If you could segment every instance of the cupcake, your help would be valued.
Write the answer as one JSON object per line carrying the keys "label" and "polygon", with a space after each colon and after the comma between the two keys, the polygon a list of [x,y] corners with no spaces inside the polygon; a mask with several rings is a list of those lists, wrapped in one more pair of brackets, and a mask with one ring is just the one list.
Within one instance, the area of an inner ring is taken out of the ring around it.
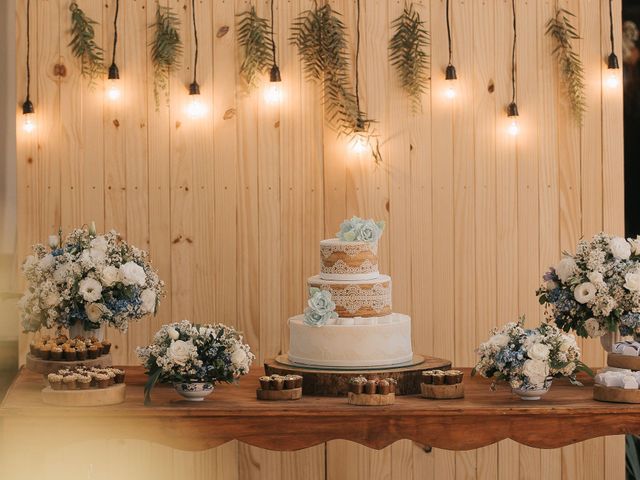
{"label": "cupcake", "polygon": [[61,390],[63,387],[63,376],[56,373],[50,373],[47,377],[49,384],[53,390]]}
{"label": "cupcake", "polygon": [[302,388],[303,384],[303,377],[300,375],[292,375],[293,378],[294,376],[294,382],[295,388]]}
{"label": "cupcake", "polygon": [[464,374],[462,371],[456,370],[456,383],[462,383],[463,381]]}
{"label": "cupcake", "polygon": [[64,335],[60,335],[55,338],[55,343],[58,345],[62,345],[67,342],[68,338]]}
{"label": "cupcake", "polygon": [[42,353],[41,349],[44,348],[44,343],[40,342],[38,342],[35,346],[35,356],[39,358],[42,358]]}
{"label": "cupcake", "polygon": [[47,360],[50,359],[51,353],[51,346],[47,344],[48,345],[42,345],[40,348],[40,356],[43,360]]}
{"label": "cupcake", "polygon": [[69,347],[63,352],[64,356],[65,361],[74,361],[77,359],[76,350],[74,347]]}
{"label": "cupcake", "polygon": [[77,375],[75,374],[70,374],[63,377],[63,384],[65,389],[70,390],[75,390],[77,387]]}
{"label": "cupcake", "polygon": [[290,390],[296,388],[296,375],[286,375],[284,378],[284,389]]}
{"label": "cupcake", "polygon": [[63,350],[57,344],[56,346],[51,348],[51,352],[50,356],[51,360],[60,361],[63,359]]}
{"label": "cupcake", "polygon": [[87,359],[87,355],[88,355],[86,348],[83,346],[79,346],[81,347],[76,347],[76,354],[77,360],[82,361]]}
{"label": "cupcake", "polygon": [[260,384],[260,388],[263,390],[269,390],[270,388],[270,382],[271,378],[268,376],[261,376],[259,379]]}
{"label": "cupcake", "polygon": [[77,374],[77,385],[79,389],[88,389],[90,388],[91,380],[92,380],[90,375],[81,374]]}
{"label": "cupcake", "polygon": [[364,393],[369,394],[375,394],[376,392],[377,385],[378,381],[374,379],[370,380],[366,380],[368,381],[364,384]]}
{"label": "cupcake", "polygon": [[105,355],[109,353],[112,345],[110,341],[108,340],[104,340],[100,343],[102,343],[102,354]]}
{"label": "cupcake", "polygon": [[443,385],[445,382],[445,376],[444,372],[440,371],[434,371],[433,376],[433,382],[431,382],[435,385]]}
{"label": "cupcake", "polygon": [[98,358],[100,351],[97,346],[93,345],[87,349],[87,354],[89,359],[94,359]]}
{"label": "cupcake", "polygon": [[362,394],[364,390],[365,385],[367,382],[367,378],[360,376],[358,377],[354,377],[349,380],[349,391],[355,394]]}
{"label": "cupcake", "polygon": [[380,380],[377,385],[377,389],[376,390],[378,394],[384,395],[388,395],[390,392],[390,386],[388,381],[386,380]]}
{"label": "cupcake", "polygon": [[386,380],[389,384],[389,393],[396,393],[397,387],[397,380],[393,378],[387,378]]}
{"label": "cupcake", "polygon": [[422,374],[422,382],[426,384],[432,384],[433,382],[433,372],[431,371],[423,371]]}
{"label": "cupcake", "polygon": [[112,385],[116,383],[115,380],[116,375],[113,369],[111,368],[107,368],[105,372],[108,375],[109,379],[110,385]]}
{"label": "cupcake", "polygon": [[272,375],[271,378],[271,386],[273,390],[283,390],[284,386],[284,377],[283,377],[279,375]]}
{"label": "cupcake", "polygon": [[115,377],[114,379],[116,384],[124,383],[125,377],[125,371],[118,369],[113,369],[114,375],[115,373]]}
{"label": "cupcake", "polygon": [[109,387],[110,383],[110,379],[108,374],[103,373],[100,373],[96,374],[95,378],[98,388],[105,388]]}

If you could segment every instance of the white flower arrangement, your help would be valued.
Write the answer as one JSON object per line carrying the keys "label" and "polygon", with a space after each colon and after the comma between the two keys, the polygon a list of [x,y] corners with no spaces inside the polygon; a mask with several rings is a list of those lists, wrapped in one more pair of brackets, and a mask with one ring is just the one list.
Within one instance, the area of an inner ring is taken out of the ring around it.
{"label": "white flower arrangement", "polygon": [[126,332],[130,320],[139,319],[156,312],[160,298],[164,292],[164,285],[150,264],[146,252],[128,244],[114,231],[98,236],[93,227],[73,230],[64,241],[60,235],[49,235],[48,248],[39,243],[33,247],[33,254],[26,258],[23,267],[28,286],[19,304],[23,329],[29,333],[44,328],[68,328],[78,323],[88,330],[97,329],[104,323]]}
{"label": "white flower arrangement", "polygon": [[154,335],[153,341],[148,347],[138,347],[136,351],[139,358],[146,369],[149,379],[145,387],[145,402],[149,401],[151,389],[158,382],[205,382],[216,383],[223,382],[232,383],[239,377],[248,373],[251,363],[255,358],[248,344],[243,343],[243,336],[233,328],[220,324],[208,324],[196,325],[186,320],[164,326]]}
{"label": "white flower arrangement", "polygon": [[350,219],[343,221],[340,227],[340,231],[336,233],[337,238],[343,241],[350,242],[359,241],[376,243],[381,236],[385,225],[384,221],[379,221],[377,222],[371,219],[367,220],[362,219],[356,216],[354,216]]}
{"label": "white flower arrangement", "polygon": [[576,379],[576,375],[580,370],[592,374],[591,370],[580,360],[580,351],[574,336],[563,332],[554,325],[545,323],[534,329],[524,329],[524,317],[518,322],[511,322],[502,327],[492,330],[492,336],[477,349],[479,360],[473,370],[472,375],[479,374],[487,378],[494,378],[493,389],[497,381],[506,381],[514,389],[540,389],[548,386],[550,380],[554,377],[567,376],[574,384],[579,384]]}
{"label": "white flower arrangement", "polygon": [[537,292],[541,304],[547,305],[547,316],[565,331],[574,330],[579,336],[595,338],[617,330],[623,335],[631,335],[640,334],[640,237],[626,240],[622,238],[599,233],[590,240],[580,240],[575,255],[565,254],[559,263],[543,276],[544,282]]}
{"label": "white flower arrangement", "polygon": [[336,306],[332,299],[330,291],[320,289],[312,286],[309,290],[308,306],[304,312],[304,323],[311,326],[319,327],[327,324],[329,321],[338,317],[337,313],[335,312]]}

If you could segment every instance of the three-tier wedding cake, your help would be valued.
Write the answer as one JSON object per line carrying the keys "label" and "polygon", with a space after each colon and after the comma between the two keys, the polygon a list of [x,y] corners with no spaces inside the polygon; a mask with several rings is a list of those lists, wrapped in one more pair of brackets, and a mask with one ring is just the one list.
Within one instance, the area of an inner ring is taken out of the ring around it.
{"label": "three-tier wedding cake", "polygon": [[378,273],[378,243],[384,224],[354,217],[343,222],[336,238],[320,241],[320,274],[307,279],[309,293],[308,306],[304,313],[289,319],[290,333],[290,343],[289,360],[298,364],[323,367],[362,368],[387,367],[411,363],[413,356],[411,342],[411,320],[409,316],[391,312],[391,277]]}

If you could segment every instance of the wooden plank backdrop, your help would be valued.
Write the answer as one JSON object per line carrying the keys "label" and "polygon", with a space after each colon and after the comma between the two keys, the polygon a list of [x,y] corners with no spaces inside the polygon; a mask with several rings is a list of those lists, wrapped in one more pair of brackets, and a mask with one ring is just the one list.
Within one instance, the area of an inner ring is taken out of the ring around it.
{"label": "wooden plank backdrop", "polygon": [[[196,4],[200,49],[199,80],[208,115],[197,122],[184,116],[192,59],[191,1],[161,0],[180,16],[185,55],[181,68],[170,77],[170,102],[153,102],[153,71],[148,52],[156,1],[121,0],[118,59],[124,96],[115,104],[104,100],[104,84],[89,88],[69,50],[69,0],[32,1],[32,71],[38,130],[31,136],[18,132],[19,256],[60,227],[65,231],[94,220],[100,230],[115,228],[137,246],[148,249],[169,291],[156,318],[134,325],[127,336],[112,332],[115,362],[136,363],[134,351],[163,323],[184,318],[235,325],[244,332],[259,361],[288,349],[287,317],[303,310],[306,278],[318,270],[318,240],[333,235],[342,219],[354,214],[386,220],[388,227],[381,243],[381,270],[393,276],[395,310],[412,314],[414,350],[451,358],[457,366],[472,366],[475,348],[492,327],[526,314],[531,325],[543,318],[534,293],[542,272],[581,237],[602,230],[623,234],[622,92],[603,89],[604,57],[609,53],[607,0],[518,0],[518,99],[522,132],[516,139],[506,135],[505,105],[510,101],[511,2],[507,0],[452,0],[453,59],[458,71],[458,97],[452,102],[443,96],[447,48],[444,0],[414,1],[431,34],[432,80],[420,110],[413,113],[386,58],[391,22],[402,11],[404,0],[368,0],[362,2],[361,92],[364,109],[376,120],[383,162],[376,166],[368,154],[355,155],[324,121],[319,88],[306,80],[295,50],[288,41],[292,20],[315,2],[311,0],[275,0],[275,30],[285,98],[279,107],[266,103],[259,89],[249,92],[237,75],[241,57],[236,40],[236,17],[253,3],[261,16],[269,16],[269,0],[198,0]],[[142,476],[210,478],[409,479],[481,478],[622,479],[624,474],[624,445],[622,437],[610,437],[545,452],[506,441],[472,452],[431,451],[405,440],[378,452],[340,440],[299,452],[278,454],[234,442],[209,452],[191,454],[144,442],[112,442],[99,446],[124,455],[130,468],[116,473],[123,478]],[[582,128],[572,122],[544,30],[556,4],[574,11],[582,40],[577,44],[585,67],[587,110]],[[110,58],[115,0],[79,0],[80,5],[97,23],[97,37]],[[17,1],[17,98],[23,98],[26,0]],[[342,15],[353,41],[356,17],[355,0],[329,0]],[[603,363],[603,352],[596,342],[583,342],[585,360],[594,367]],[[620,0],[614,0],[616,45],[620,45]],[[53,72],[57,64],[67,67],[61,76]],[[21,338],[22,353],[29,339]]]}

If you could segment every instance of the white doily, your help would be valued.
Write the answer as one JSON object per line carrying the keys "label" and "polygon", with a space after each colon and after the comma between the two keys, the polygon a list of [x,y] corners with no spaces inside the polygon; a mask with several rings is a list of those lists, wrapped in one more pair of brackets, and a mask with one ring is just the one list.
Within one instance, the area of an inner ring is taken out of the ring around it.
{"label": "white doily", "polygon": [[391,288],[390,284],[386,287],[381,284],[376,284],[370,288],[363,288],[354,284],[352,284],[342,289],[335,289],[330,286],[325,287],[331,292],[331,297],[335,304],[353,315],[361,309],[370,309],[378,313],[386,309],[391,307]]}
{"label": "white doily", "polygon": [[327,258],[335,253],[344,253],[352,257],[365,252],[372,252],[375,256],[377,253],[377,242],[370,243],[368,242],[353,242],[355,243],[329,244],[320,246],[321,255],[325,258]]}
{"label": "white doily", "polygon": [[350,266],[342,260],[338,260],[331,266],[321,265],[321,272],[325,273],[334,274],[358,274],[374,272],[378,270],[378,263],[374,264],[368,259],[357,266]]}

